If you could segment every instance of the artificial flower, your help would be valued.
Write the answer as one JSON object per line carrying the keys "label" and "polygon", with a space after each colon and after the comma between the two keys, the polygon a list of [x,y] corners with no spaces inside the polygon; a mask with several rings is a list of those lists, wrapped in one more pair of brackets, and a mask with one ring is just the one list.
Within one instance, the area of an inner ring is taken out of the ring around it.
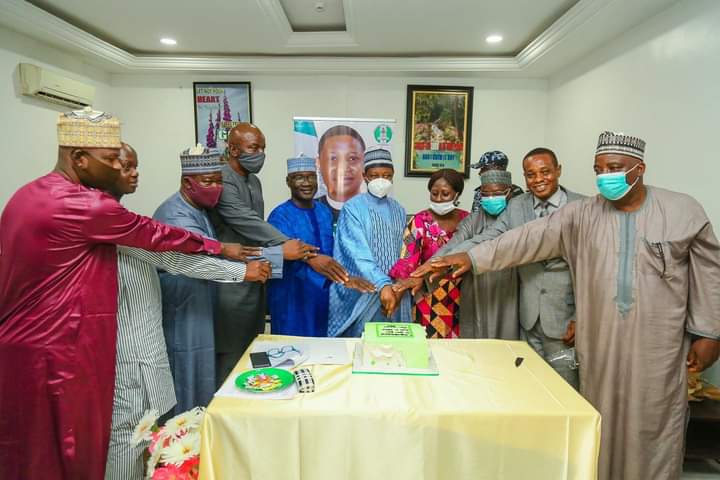
{"label": "artificial flower", "polygon": [[187,460],[199,454],[200,446],[200,436],[198,432],[190,432],[180,438],[176,438],[168,447],[164,448],[161,458],[163,462],[167,464],[171,463],[179,466]]}
{"label": "artificial flower", "polygon": [[188,479],[188,475],[182,472],[177,466],[173,465],[166,465],[155,470],[151,480],[183,480]]}
{"label": "artificial flower", "polygon": [[159,416],[158,410],[152,409],[146,411],[135,428],[131,440],[132,444],[137,445],[143,441],[149,441],[152,437],[152,429]]}

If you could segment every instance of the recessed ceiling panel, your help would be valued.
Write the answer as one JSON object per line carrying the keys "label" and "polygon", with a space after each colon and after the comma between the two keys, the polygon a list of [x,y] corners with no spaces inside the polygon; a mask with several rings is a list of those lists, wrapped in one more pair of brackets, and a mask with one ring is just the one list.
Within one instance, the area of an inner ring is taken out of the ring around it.
{"label": "recessed ceiling panel", "polygon": [[345,17],[342,0],[279,0],[283,10],[294,32],[346,31]]}

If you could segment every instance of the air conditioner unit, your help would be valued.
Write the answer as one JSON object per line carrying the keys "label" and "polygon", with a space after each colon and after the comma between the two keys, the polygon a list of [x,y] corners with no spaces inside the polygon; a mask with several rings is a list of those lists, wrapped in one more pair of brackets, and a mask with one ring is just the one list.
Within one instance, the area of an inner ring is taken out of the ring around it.
{"label": "air conditioner unit", "polygon": [[95,91],[94,87],[57,74],[32,64],[19,63],[19,72],[22,94],[42,99],[54,103],[80,108],[87,106],[91,106],[94,100]]}

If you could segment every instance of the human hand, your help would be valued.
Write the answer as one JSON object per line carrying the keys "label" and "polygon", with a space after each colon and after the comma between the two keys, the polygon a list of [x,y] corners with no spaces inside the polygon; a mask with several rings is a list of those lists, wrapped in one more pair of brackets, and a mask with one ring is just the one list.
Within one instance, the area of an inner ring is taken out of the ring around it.
{"label": "human hand", "polygon": [[[429,277],[429,281],[432,282],[436,279],[446,276],[450,272],[453,279],[461,276],[472,269],[472,262],[468,254],[464,252],[436,258],[430,260],[431,273]],[[416,277],[415,272],[411,276]]]}
{"label": "human hand", "polygon": [[708,368],[717,360],[720,355],[720,340],[716,340],[708,338],[702,337],[695,340],[691,345],[687,358],[688,371],[693,372],[701,372]]}
{"label": "human hand", "polygon": [[308,260],[309,258],[313,258],[317,256],[318,247],[306,244],[298,239],[292,239],[287,241],[282,245],[283,257],[286,260]]}
{"label": "human hand", "polygon": [[569,323],[565,334],[561,340],[568,346],[574,346],[575,342],[575,331],[576,321],[572,319]]}
{"label": "human hand", "polygon": [[422,287],[424,282],[422,278],[415,278],[412,277],[398,280],[393,286],[393,289],[396,294],[401,294],[407,290],[411,290],[412,294],[415,294]]}
{"label": "human hand", "polygon": [[259,256],[263,253],[261,247],[247,247],[237,243],[221,243],[221,255],[229,259],[247,262],[248,257]]}
{"label": "human hand", "polygon": [[343,285],[347,288],[353,289],[361,292],[362,293],[374,293],[376,290],[373,284],[364,279],[360,277],[350,277]]}
{"label": "human hand", "polygon": [[332,281],[336,283],[345,284],[350,278],[346,270],[336,261],[333,258],[326,255],[318,255],[313,258],[308,259],[306,263],[314,270]]}
{"label": "human hand", "polygon": [[380,298],[382,309],[384,315],[389,318],[398,307],[398,298],[393,290],[392,285],[385,285],[381,290],[380,294]]}
{"label": "human hand", "polygon": [[419,278],[421,279],[427,275],[433,273],[435,270],[432,263],[432,259],[421,265],[414,271],[410,274],[410,278]]}
{"label": "human hand", "polygon": [[261,261],[252,261],[247,263],[245,276],[243,281],[250,282],[256,282],[265,283],[271,275],[271,266],[269,262],[263,260]]}

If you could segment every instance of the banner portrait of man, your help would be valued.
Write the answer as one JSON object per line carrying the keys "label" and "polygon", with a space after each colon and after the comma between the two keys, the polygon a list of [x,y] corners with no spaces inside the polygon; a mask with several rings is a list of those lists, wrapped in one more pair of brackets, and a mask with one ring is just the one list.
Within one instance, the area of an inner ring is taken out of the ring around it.
{"label": "banner portrait of man", "polygon": [[356,195],[365,191],[363,172],[364,152],[368,149],[378,146],[390,147],[395,125],[395,120],[382,120],[294,117],[295,152],[296,156],[304,155],[315,158],[319,181],[317,199],[331,208],[336,222],[340,211],[345,203]]}

